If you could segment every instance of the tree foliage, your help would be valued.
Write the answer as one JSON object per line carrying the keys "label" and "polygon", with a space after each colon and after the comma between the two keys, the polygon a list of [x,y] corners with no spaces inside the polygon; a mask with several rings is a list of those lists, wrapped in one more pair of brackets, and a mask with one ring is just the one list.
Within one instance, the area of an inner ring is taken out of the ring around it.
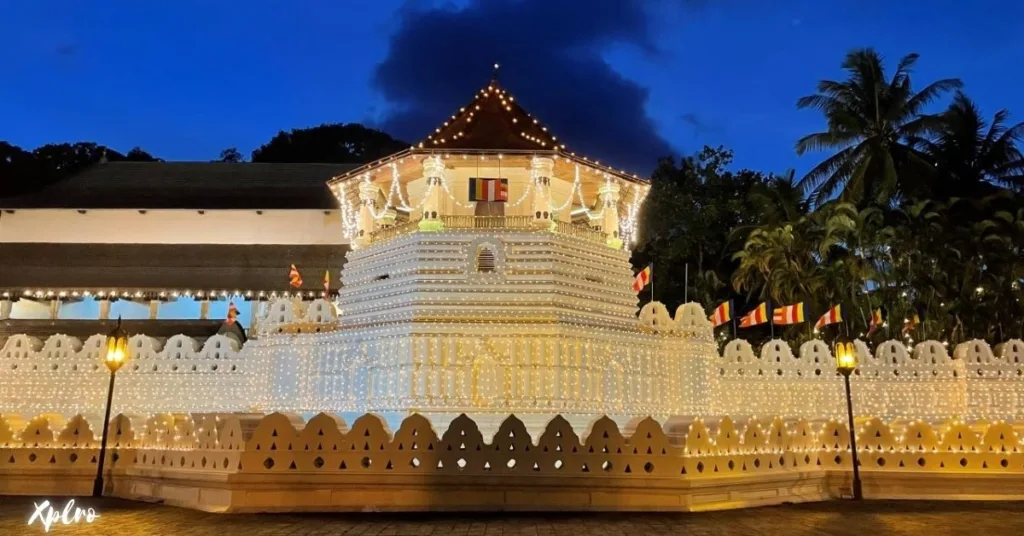
{"label": "tree foliage", "polygon": [[251,161],[256,162],[329,163],[366,163],[408,148],[410,144],[396,140],[387,134],[360,124],[351,123],[347,124],[324,124],[316,127],[301,129],[294,129],[289,132],[281,131],[267,143],[253,151]]}

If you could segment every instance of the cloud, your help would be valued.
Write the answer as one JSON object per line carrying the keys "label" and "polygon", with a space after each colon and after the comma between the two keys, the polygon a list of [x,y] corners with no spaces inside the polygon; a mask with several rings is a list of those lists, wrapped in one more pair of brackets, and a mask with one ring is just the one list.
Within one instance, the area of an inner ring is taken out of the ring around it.
{"label": "cloud", "polygon": [[373,84],[389,105],[381,127],[401,139],[418,142],[488,83],[493,63],[501,63],[500,83],[532,114],[549,127],[570,150],[637,173],[647,173],[655,167],[658,158],[675,152],[646,115],[647,89],[615,72],[601,56],[610,45],[626,45],[650,54],[660,53],[649,29],[649,14],[643,10],[645,3],[628,0],[592,0],[585,4],[564,0],[472,0],[462,8],[409,6],[399,11],[397,29],[391,38],[388,56],[375,68]]}

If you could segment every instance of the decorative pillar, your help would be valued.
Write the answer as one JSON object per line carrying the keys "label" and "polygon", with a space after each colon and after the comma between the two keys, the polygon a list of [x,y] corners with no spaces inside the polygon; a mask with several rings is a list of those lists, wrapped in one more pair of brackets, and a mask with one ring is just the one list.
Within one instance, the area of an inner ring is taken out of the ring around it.
{"label": "decorative pillar", "polygon": [[208,319],[209,313],[210,301],[205,299],[200,302],[200,320],[204,320]]}
{"label": "decorative pillar", "polygon": [[606,236],[606,243],[611,247],[618,249],[622,248],[623,242],[619,235],[619,218],[617,205],[620,195],[620,185],[616,182],[612,181],[608,181],[599,188],[599,195],[603,205],[603,212],[602,229]]}
{"label": "decorative pillar", "polygon": [[0,300],[0,320],[5,320],[9,319],[13,309],[13,301],[9,299]]}
{"label": "decorative pillar", "polygon": [[532,198],[533,222],[535,228],[547,228],[551,226],[550,199],[549,189],[554,170],[554,160],[546,157],[533,157],[532,162],[531,175],[534,181]]}
{"label": "decorative pillar", "polygon": [[373,216],[373,210],[376,204],[376,198],[379,192],[379,188],[371,182],[361,182],[359,185],[360,211],[355,241],[355,247],[361,247],[370,244],[371,235],[375,228],[375,220]]}
{"label": "decorative pillar", "polygon": [[50,320],[57,320],[59,315],[60,301],[56,299],[52,299],[54,300],[50,300],[49,306],[49,310]]}
{"label": "decorative pillar", "polygon": [[443,227],[442,219],[441,194],[444,171],[444,164],[441,158],[437,156],[427,157],[423,162],[423,176],[426,180],[425,199],[422,210],[422,218],[419,223],[419,228],[426,231],[439,230]]}
{"label": "decorative pillar", "polygon": [[107,299],[103,299],[99,301],[99,320],[105,320],[109,319],[110,313],[111,302]]}
{"label": "decorative pillar", "polygon": [[158,300],[150,300],[149,305],[149,320],[157,320],[158,316],[159,302]]}

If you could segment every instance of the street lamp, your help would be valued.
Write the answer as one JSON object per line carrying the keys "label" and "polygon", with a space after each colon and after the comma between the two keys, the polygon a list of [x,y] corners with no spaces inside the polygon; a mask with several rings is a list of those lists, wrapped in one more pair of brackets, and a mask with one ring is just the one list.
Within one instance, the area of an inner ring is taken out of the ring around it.
{"label": "street lamp", "polygon": [[857,366],[857,355],[853,343],[841,338],[836,342],[834,352],[837,370],[844,378],[847,407],[853,470],[853,500],[862,500],[862,489],[859,472],[856,442],[856,432],[853,414],[850,377]]}
{"label": "street lamp", "polygon": [[119,315],[116,327],[107,336],[106,352],[104,356],[104,363],[110,371],[110,377],[106,404],[98,466],[93,489],[92,497],[101,497],[103,493],[103,469],[106,450],[114,384],[116,373],[123,365],[129,356],[128,337],[126,333],[121,327],[121,319]]}

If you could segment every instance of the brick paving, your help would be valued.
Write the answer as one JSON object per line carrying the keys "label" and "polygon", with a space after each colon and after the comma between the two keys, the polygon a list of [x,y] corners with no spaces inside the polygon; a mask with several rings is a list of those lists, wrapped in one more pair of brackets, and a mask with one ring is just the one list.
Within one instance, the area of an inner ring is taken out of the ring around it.
{"label": "brick paving", "polygon": [[[72,526],[53,525],[49,534],[60,536],[90,534],[116,536],[139,535],[181,536],[230,535],[258,536],[341,535],[371,535],[460,536],[464,535],[605,536],[657,534],[716,535],[836,535],[879,536],[894,534],[939,536],[947,534],[1024,535],[1024,503],[999,502],[839,501],[702,513],[684,513],[442,514],[211,514],[167,506],[110,499],[98,500],[79,498],[75,504],[94,507],[101,516],[92,524]],[[43,534],[42,525],[26,526],[35,499],[22,497],[0,497],[0,535]],[[64,499],[55,502],[63,507]]]}

